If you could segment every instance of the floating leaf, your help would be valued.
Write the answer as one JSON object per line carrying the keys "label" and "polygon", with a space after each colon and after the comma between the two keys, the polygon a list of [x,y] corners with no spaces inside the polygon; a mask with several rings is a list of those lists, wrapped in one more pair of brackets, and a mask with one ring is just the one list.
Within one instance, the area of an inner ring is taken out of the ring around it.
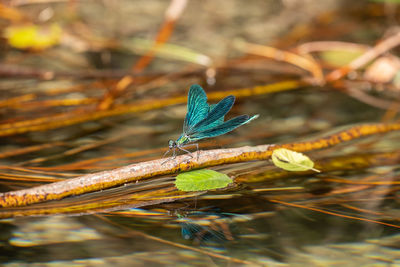
{"label": "floating leaf", "polygon": [[178,189],[182,191],[199,191],[215,189],[222,188],[226,187],[228,184],[232,183],[232,179],[225,174],[221,173],[211,170],[205,169],[198,170],[182,173],[177,175],[176,179],[175,184]]}
{"label": "floating leaf", "polygon": [[312,171],[321,172],[313,167],[315,163],[312,161],[306,156],[304,154],[293,151],[284,148],[280,148],[275,150],[274,150],[271,157],[274,164],[276,166],[285,170],[290,171],[299,171],[314,170]]}
{"label": "floating leaf", "polygon": [[19,49],[23,49],[42,50],[50,47],[55,45],[59,43],[61,37],[62,31],[61,27],[57,24],[53,24],[49,26],[27,25],[11,26],[6,29],[4,34],[7,39],[9,44],[14,47]]}

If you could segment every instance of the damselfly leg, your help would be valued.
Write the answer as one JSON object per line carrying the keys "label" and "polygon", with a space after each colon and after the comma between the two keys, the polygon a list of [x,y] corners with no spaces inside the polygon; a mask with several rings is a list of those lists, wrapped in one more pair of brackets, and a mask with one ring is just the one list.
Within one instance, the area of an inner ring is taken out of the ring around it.
{"label": "damselfly leg", "polygon": [[178,149],[187,153],[187,157],[188,156],[190,157],[186,159],[186,162],[189,162],[190,159],[194,158],[193,152],[191,152],[188,150],[184,148],[195,145],[197,150],[196,149],[197,155],[196,159],[198,160],[199,158],[199,147],[198,143],[188,144],[181,146],[180,146],[175,143],[170,143],[169,149],[164,153],[163,158],[172,150],[173,153],[172,157],[171,157],[167,159],[163,162],[160,164],[162,165],[171,160],[175,160],[176,156],[176,149]]}
{"label": "damselfly leg", "polygon": [[187,159],[186,158],[186,162],[189,162],[189,159],[190,159],[194,158],[193,153],[194,152],[191,152],[183,148],[194,145],[196,146],[197,157],[196,158],[197,161],[199,158],[199,147],[198,143],[192,143],[194,144],[189,144],[181,146],[177,146],[177,148],[187,153],[190,158]]}

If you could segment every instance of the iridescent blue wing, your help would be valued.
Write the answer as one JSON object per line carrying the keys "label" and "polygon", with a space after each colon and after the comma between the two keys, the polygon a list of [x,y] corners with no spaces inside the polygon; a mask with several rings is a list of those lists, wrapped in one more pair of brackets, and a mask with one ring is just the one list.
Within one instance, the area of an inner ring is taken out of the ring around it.
{"label": "iridescent blue wing", "polygon": [[[183,238],[187,240],[193,240],[197,241],[201,243],[215,242],[219,242],[228,240],[223,231],[220,227],[220,225],[209,220],[211,224],[208,226],[204,226],[196,223],[194,220],[193,223],[181,223],[181,233]],[[229,231],[230,234],[229,229],[224,229]],[[204,219],[207,220],[207,218]],[[225,225],[228,226],[230,225]]]}
{"label": "iridescent blue wing", "polygon": [[207,103],[207,98],[206,94],[200,85],[195,84],[190,87],[188,95],[187,112],[184,122],[183,129],[184,133],[188,132],[193,126],[206,117],[209,111],[209,107]]}
{"label": "iridescent blue wing", "polygon": [[212,128],[202,131],[191,134],[189,137],[191,141],[195,141],[206,138],[222,135],[231,131],[242,125],[246,124],[254,119],[258,118],[258,115],[253,115],[255,116],[250,117],[247,115],[241,115],[225,122]]}
{"label": "iridescent blue wing", "polygon": [[196,233],[200,232],[201,231],[201,227],[195,224],[189,223],[182,223],[181,226],[181,234],[183,238],[187,240],[191,240],[195,238]]}
{"label": "iridescent blue wing", "polygon": [[198,123],[191,127],[190,131],[187,132],[187,135],[191,136],[190,135],[207,130],[213,127],[215,122],[221,120],[229,111],[232,107],[234,103],[235,99],[235,97],[231,95],[230,95],[221,100],[220,102],[215,105],[207,115],[207,116],[198,122]]}
{"label": "iridescent blue wing", "polygon": [[[218,119],[214,122],[209,125],[209,128],[212,128],[223,123],[224,121],[224,117],[226,116],[223,116],[219,119]],[[216,104],[213,104],[209,106],[209,112],[211,112],[213,108],[214,109],[216,106]]]}

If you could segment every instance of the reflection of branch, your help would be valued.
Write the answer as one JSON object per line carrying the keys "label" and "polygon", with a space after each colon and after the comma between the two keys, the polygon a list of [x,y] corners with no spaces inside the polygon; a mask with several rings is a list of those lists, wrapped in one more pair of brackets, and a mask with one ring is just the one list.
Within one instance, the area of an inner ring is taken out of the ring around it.
{"label": "reflection of branch", "polygon": [[380,99],[376,97],[366,94],[366,93],[359,89],[355,89],[350,87],[348,87],[344,90],[346,90],[348,94],[358,100],[371,106],[386,110],[388,110],[399,111],[400,109],[399,102],[395,101],[391,101]]}
{"label": "reflection of branch", "polygon": [[[400,111],[400,103],[397,101],[392,101],[376,97],[365,92],[361,87],[363,83],[362,82],[360,87],[360,85],[358,81],[351,82],[353,81],[337,81],[331,84],[335,88],[341,90],[351,97],[352,97],[363,103],[380,109],[394,111]],[[371,83],[367,83],[369,87]]]}
{"label": "reflection of branch", "polygon": [[259,265],[255,262],[253,262],[219,254],[209,251],[205,249],[193,247],[175,242],[167,240],[148,234],[142,232],[123,225],[117,223],[109,219],[104,216],[96,216],[105,221],[109,224],[116,225],[120,229],[124,229],[124,234],[128,235],[131,237],[135,237],[139,236],[164,244],[169,245],[183,249],[193,251],[216,258],[228,261],[226,263],[233,262],[238,263],[245,264],[249,266],[255,266]]}
{"label": "reflection of branch", "polygon": [[341,78],[350,72],[350,71],[358,69],[364,66],[377,57],[384,53],[400,44],[400,30],[398,33],[384,40],[351,62],[347,65],[333,71],[326,76],[326,81],[331,82],[337,80]]}
{"label": "reflection of branch", "polygon": [[329,211],[314,207],[291,203],[281,201],[272,199],[268,200],[273,203],[276,203],[284,205],[289,206],[306,209],[318,212],[325,214],[336,216],[344,218],[374,223],[388,226],[396,228],[400,228],[400,226],[379,221],[369,219],[365,218],[348,215],[338,213]]}
{"label": "reflection of branch", "polygon": [[7,207],[22,206],[52,200],[58,200],[68,196],[78,195],[101,190],[161,175],[173,174],[178,172],[230,163],[235,163],[256,160],[264,160],[270,158],[273,149],[282,147],[301,152],[331,147],[338,144],[366,136],[371,135],[400,130],[400,123],[393,123],[389,124],[379,123],[377,124],[367,124],[356,126],[329,136],[312,141],[272,146],[270,145],[263,145],[252,147],[249,146],[231,149],[221,149],[202,151],[198,160],[193,159],[189,162],[184,161],[188,159],[186,155],[179,156],[174,160],[169,161],[162,165],[163,159],[154,160],[135,164],[109,171],[86,175],[68,180],[17,191],[13,191],[0,194],[0,207]]}
{"label": "reflection of branch", "polygon": [[[383,152],[375,153],[367,152],[363,154],[348,154],[341,156],[336,156],[325,158],[320,158],[315,160],[315,168],[322,171],[323,173],[327,173],[335,171],[342,171],[358,169],[363,169],[375,166],[382,166],[396,165],[400,163],[400,151],[395,151],[391,152]],[[291,177],[309,176],[315,174],[312,170],[297,172],[291,172],[276,168],[261,168],[250,175],[247,173],[237,175],[234,179],[235,183],[256,183]],[[361,181],[357,181],[353,183],[359,182],[359,184],[368,185],[370,184],[368,182],[364,183]],[[326,180],[330,178],[324,178],[319,175],[319,179]],[[260,189],[263,190],[277,190],[273,188],[269,188],[267,189]],[[348,187],[346,192],[346,193],[350,193]],[[359,188],[354,190],[359,191]],[[339,195],[342,192],[338,192]]]}

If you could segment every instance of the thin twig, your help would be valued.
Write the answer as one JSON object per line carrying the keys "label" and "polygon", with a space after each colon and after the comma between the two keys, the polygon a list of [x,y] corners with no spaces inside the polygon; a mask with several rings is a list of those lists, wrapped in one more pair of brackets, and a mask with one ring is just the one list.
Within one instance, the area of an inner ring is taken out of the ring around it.
{"label": "thin twig", "polygon": [[124,70],[93,70],[95,69],[87,70],[83,69],[78,71],[59,71],[49,70],[37,68],[32,68],[24,66],[20,66],[11,64],[0,63],[0,77],[25,78],[34,78],[46,80],[53,80],[57,78],[74,78],[78,79],[97,78],[104,78],[115,79],[123,77],[129,75],[135,77],[150,76],[153,78],[155,78],[166,74],[163,73],[153,73],[152,75],[140,73],[134,73],[130,71]]}
{"label": "thin twig", "polygon": [[379,221],[365,218],[342,214],[325,210],[318,208],[303,205],[285,202],[277,200],[272,199],[268,200],[273,203],[276,203],[284,205],[289,206],[306,209],[326,214],[344,218],[355,220],[363,221],[383,225],[396,228],[400,228],[400,226]]}
{"label": "thin twig", "polygon": [[276,48],[268,46],[261,45],[244,42],[238,42],[237,47],[241,50],[247,53],[261,56],[273,59],[279,61],[287,62],[305,70],[311,73],[313,77],[315,83],[320,85],[324,84],[324,80],[323,73],[321,68],[312,58],[308,58],[291,52],[280,50]]}
{"label": "thin twig", "polygon": [[400,44],[400,30],[398,33],[384,40],[354,60],[347,65],[333,71],[326,76],[326,81],[331,82],[340,79],[351,71],[358,69],[364,66],[374,59],[393,48]]}
{"label": "thin twig", "polygon": [[[158,48],[164,44],[171,36],[176,22],[183,12],[187,4],[187,0],[172,0],[170,4],[165,13],[165,20],[158,33],[157,37],[153,46],[149,51],[149,52],[140,58],[139,61],[134,64],[131,69],[134,74],[139,73],[144,70],[147,65],[151,62]],[[104,110],[108,109],[113,105],[114,99],[123,93],[134,81],[134,77],[131,75],[127,75],[118,81],[118,82],[104,97],[97,107],[100,110]]]}

